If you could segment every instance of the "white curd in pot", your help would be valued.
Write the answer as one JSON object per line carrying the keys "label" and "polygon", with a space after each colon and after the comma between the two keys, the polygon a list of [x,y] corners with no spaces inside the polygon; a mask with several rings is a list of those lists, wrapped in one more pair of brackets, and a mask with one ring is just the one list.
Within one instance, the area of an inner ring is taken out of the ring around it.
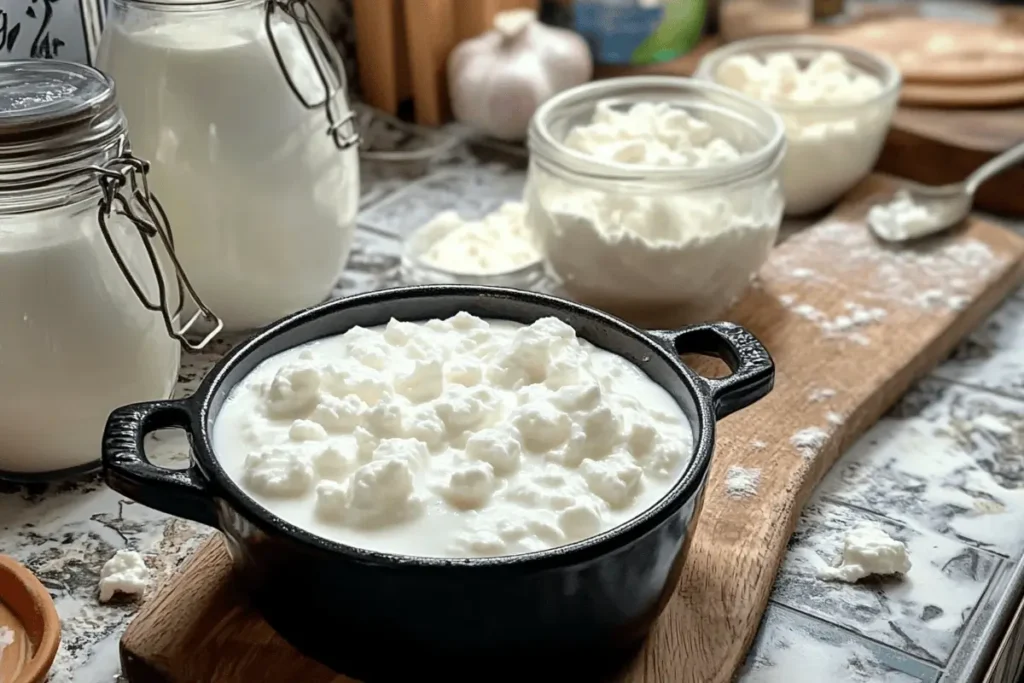
{"label": "white curd in pot", "polygon": [[351,546],[403,555],[426,556],[498,556],[543,550],[597,535],[637,516],[666,495],[691,460],[693,444],[688,420],[670,395],[633,364],[578,338],[572,328],[555,318],[543,318],[530,325],[481,319],[461,312],[450,319],[416,323],[393,321],[379,328],[354,328],[343,334],[296,347],[265,360],[230,393],[212,426],[214,454],[231,478],[256,501],[281,518],[312,533]]}
{"label": "white curd in pot", "polygon": [[[323,102],[326,89],[294,23],[277,10],[270,23],[286,68],[279,65],[264,27],[265,13],[263,2],[222,2],[185,7],[171,3],[136,3],[116,0],[99,49],[98,65],[115,78],[122,107],[127,115],[135,152],[152,163],[150,181],[175,229],[176,249],[200,296],[233,329],[257,327],[328,298],[351,249],[359,191],[357,151],[354,145],[341,150],[328,132],[329,123],[323,106],[306,108],[286,81],[287,73],[308,103]],[[332,74],[333,109],[339,121],[350,113],[340,78]],[[328,75],[338,55],[315,52]]]}

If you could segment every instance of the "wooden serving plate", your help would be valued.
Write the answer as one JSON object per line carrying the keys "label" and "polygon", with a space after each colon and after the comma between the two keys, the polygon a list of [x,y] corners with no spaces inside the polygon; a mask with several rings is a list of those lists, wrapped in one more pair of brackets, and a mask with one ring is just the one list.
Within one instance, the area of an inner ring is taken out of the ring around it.
{"label": "wooden serving plate", "polygon": [[[947,356],[963,336],[982,321],[1021,279],[1024,238],[974,218],[958,231],[909,248],[895,249],[875,241],[863,221],[870,204],[892,195],[898,183],[876,175],[866,180],[834,213],[777,246],[744,299],[726,316],[750,328],[770,349],[777,364],[776,388],[769,397],[721,424],[703,508],[680,584],[637,659],[616,679],[633,683],[706,683],[730,681],[743,660],[757,629],[799,512],[820,479],[844,449],[880,417],[914,381]],[[247,603],[232,578],[228,555],[218,533],[209,539],[182,570],[150,598],[121,639],[123,671],[133,683],[248,683],[252,681],[300,681],[304,683],[346,683],[350,680],[299,654],[277,635]],[[737,499],[726,494],[726,473],[731,465],[761,469],[760,487],[756,496]],[[849,326],[860,309],[874,311],[871,323]],[[800,446],[809,430],[820,430],[820,444]],[[815,401],[815,393],[827,387],[836,393],[827,403]]]}

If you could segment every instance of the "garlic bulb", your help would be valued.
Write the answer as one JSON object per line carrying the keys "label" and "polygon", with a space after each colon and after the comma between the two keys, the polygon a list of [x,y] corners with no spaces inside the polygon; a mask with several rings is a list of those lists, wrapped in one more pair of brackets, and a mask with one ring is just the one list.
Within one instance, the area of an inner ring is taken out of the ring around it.
{"label": "garlic bulb", "polygon": [[570,31],[541,24],[532,9],[502,11],[495,16],[493,29],[479,36],[462,42],[451,53],[448,60],[448,82],[453,112],[457,119],[495,137],[507,140],[524,139],[532,115],[541,103],[557,93],[588,81],[593,73],[589,47],[581,37]]}

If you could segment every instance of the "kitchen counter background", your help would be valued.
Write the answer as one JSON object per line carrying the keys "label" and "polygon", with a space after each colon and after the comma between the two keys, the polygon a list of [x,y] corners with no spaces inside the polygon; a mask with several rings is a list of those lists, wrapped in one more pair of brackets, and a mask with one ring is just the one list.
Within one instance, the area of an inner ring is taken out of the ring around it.
{"label": "kitchen counter background", "polygon": [[[897,683],[962,679],[1024,546],[1024,347],[1015,341],[1024,338],[1024,294],[1017,292],[938,369],[916,387],[835,466],[803,514],[777,582],[765,620],[741,680],[753,681],[879,681]],[[118,678],[118,639],[139,605],[130,601],[101,606],[96,599],[100,566],[119,548],[142,550],[158,582],[170,574],[209,531],[195,524],[169,518],[108,491],[96,476],[77,483],[24,487],[0,483],[0,551],[13,555],[33,570],[53,594],[64,625],[63,642],[50,679],[54,683],[110,682]],[[394,129],[386,120],[363,116],[364,136],[373,151],[420,150],[439,143],[445,149],[430,161],[364,162],[359,235],[336,296],[400,285],[400,238],[440,210],[455,209],[470,218],[521,194],[526,156],[514,148],[468,142],[458,127],[429,138]],[[847,525],[864,518],[876,519],[910,546],[914,568],[907,580],[870,582],[855,586],[820,582],[813,573],[817,559],[832,560]],[[184,357],[177,393],[186,396],[209,368],[237,339],[220,338],[202,354]],[[155,434],[149,451],[163,463],[185,463],[185,440],[175,433]]]}

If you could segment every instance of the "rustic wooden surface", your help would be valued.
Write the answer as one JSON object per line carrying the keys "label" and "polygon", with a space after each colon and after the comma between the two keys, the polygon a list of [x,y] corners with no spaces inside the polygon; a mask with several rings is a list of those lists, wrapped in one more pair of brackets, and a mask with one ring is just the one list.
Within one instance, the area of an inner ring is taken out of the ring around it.
{"label": "rustic wooden surface", "polygon": [[[794,236],[776,248],[748,295],[727,316],[751,328],[773,352],[778,370],[775,390],[767,399],[722,424],[704,506],[679,588],[639,656],[622,680],[631,683],[726,683],[739,667],[754,636],[798,514],[817,482],[842,452],[916,380],[946,356],[958,340],[981,321],[1021,278],[1024,239],[976,219],[963,229],[910,250],[889,250],[875,243],[862,221],[869,204],[893,192],[893,181],[872,176],[826,219]],[[182,571],[148,601],[121,640],[124,673],[135,683],[224,683],[289,680],[311,683],[343,683],[349,680],[297,654],[246,604],[230,580],[228,557],[219,536],[211,537]],[[733,465],[762,469],[758,496],[740,499],[727,497],[724,486],[726,470]],[[850,333],[832,334],[827,326],[859,305],[885,310],[883,317]],[[828,434],[820,448],[801,454],[791,441],[795,433],[816,426]],[[826,408],[810,399],[816,386],[840,389]],[[919,305],[916,294],[939,292],[938,305]],[[971,248],[992,258],[957,264]],[[963,307],[942,304],[955,294],[964,296]]]}

